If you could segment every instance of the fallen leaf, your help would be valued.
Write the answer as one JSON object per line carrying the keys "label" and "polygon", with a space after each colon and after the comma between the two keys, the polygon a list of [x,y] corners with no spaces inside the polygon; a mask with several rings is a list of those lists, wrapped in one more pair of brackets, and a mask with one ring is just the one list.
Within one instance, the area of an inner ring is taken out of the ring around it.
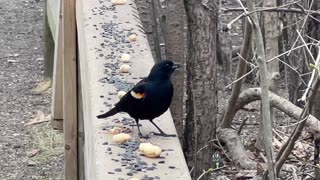
{"label": "fallen leaf", "polygon": [[35,117],[25,124],[25,126],[27,126],[37,124],[44,122],[50,121],[49,120],[49,118],[46,118],[46,117],[43,112],[43,111],[38,110],[36,113]]}
{"label": "fallen leaf", "polygon": [[33,91],[37,93],[40,93],[45,91],[49,88],[51,87],[51,80],[45,80],[47,81],[40,82],[37,86]]}
{"label": "fallen leaf", "polygon": [[28,160],[27,165],[28,166],[36,166],[36,162],[32,161],[33,160]]}
{"label": "fallen leaf", "polygon": [[29,151],[26,152],[28,153],[26,153],[28,157],[32,157],[36,155],[40,152],[40,149],[33,149]]}

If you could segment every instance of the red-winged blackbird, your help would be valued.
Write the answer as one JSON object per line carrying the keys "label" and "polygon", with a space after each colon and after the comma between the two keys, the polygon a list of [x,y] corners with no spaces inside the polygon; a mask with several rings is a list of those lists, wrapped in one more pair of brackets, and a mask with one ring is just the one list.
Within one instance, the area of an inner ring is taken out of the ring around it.
{"label": "red-winged blackbird", "polygon": [[105,118],[114,115],[119,112],[124,112],[128,113],[131,117],[135,119],[138,129],[140,137],[143,137],[140,131],[138,122],[141,120],[148,120],[158,129],[160,133],[154,133],[155,135],[166,136],[166,137],[175,136],[164,133],[153,121],[153,119],[163,114],[169,107],[172,99],[173,93],[173,86],[170,78],[175,69],[181,67],[181,64],[176,64],[171,61],[167,60],[163,60],[155,64],[146,78],[142,80],[133,87],[130,91],[125,94],[115,106],[115,107],[103,114],[97,116],[97,118]]}

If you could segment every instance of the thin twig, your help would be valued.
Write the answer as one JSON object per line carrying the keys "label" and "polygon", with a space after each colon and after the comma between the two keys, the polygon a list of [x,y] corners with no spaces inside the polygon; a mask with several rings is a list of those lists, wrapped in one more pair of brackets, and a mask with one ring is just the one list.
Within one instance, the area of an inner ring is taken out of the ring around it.
{"label": "thin twig", "polygon": [[308,86],[304,80],[300,75],[301,75],[297,70],[296,68],[295,70],[295,68],[291,66],[287,63],[279,58],[277,58],[279,62],[280,61],[281,62],[292,70],[300,76],[297,77],[299,77],[302,83],[306,86]]}
{"label": "thin twig", "polygon": [[259,154],[265,163],[267,163],[267,159],[263,154],[261,151]]}
{"label": "thin twig", "polygon": [[[295,128],[290,136],[283,146],[281,148],[279,152],[278,151],[278,155],[276,158],[277,161],[276,166],[276,170],[277,174],[279,173],[283,165],[287,159],[289,155],[292,151],[296,142],[300,136],[304,127],[306,121],[301,121]],[[312,105],[312,101],[310,100],[313,100],[316,94],[316,89],[318,89],[320,84],[320,80],[319,75],[315,80],[312,86],[312,91],[309,91],[307,101],[302,113],[301,114],[300,119],[304,119],[305,117],[309,116],[310,106]],[[318,56],[320,56],[320,52],[319,51]]]}
{"label": "thin twig", "polygon": [[286,125],[285,127],[285,125],[280,127],[286,128],[298,125],[300,123],[306,121],[309,117],[309,115],[307,116],[306,117],[302,119],[297,122],[290,125]]}
{"label": "thin twig", "polygon": [[[242,8],[235,9],[237,8],[229,9],[224,9],[222,8],[223,11],[227,12],[229,10],[235,10],[239,11],[240,10],[245,12],[241,14],[227,24],[227,28],[230,29],[231,29],[232,24],[234,23],[243,17],[248,16],[253,13],[261,11],[268,11],[278,9],[284,7],[290,6],[291,5],[301,1],[297,1],[280,6],[276,7],[263,8],[254,10],[254,11],[249,12],[248,13],[247,8],[245,8],[240,0],[237,0],[241,7]],[[250,18],[248,18],[248,22],[249,21],[251,25],[252,23],[252,22]],[[299,12],[301,11],[300,9]]]}
{"label": "thin twig", "polygon": [[244,127],[244,126],[246,122],[249,118],[249,116],[247,116],[242,122],[237,132],[237,135],[240,135],[241,132],[243,127]]}
{"label": "thin twig", "polygon": [[236,83],[244,78],[254,71],[254,70],[258,68],[259,67],[255,67],[250,70],[250,71],[243,75],[239,78],[232,82],[228,85],[224,88],[226,89],[229,88],[229,87],[235,83]]}
{"label": "thin twig", "polygon": [[[289,50],[278,55],[268,60],[267,59],[267,64],[268,63],[276,59],[280,61],[285,65],[287,66],[298,74],[300,75],[298,71],[285,62],[280,59],[279,58],[289,53],[294,50],[296,50],[300,48],[305,47],[305,45],[301,45],[299,46],[298,46]],[[227,85],[225,88],[226,89],[233,85],[235,83],[241,80],[247,76],[251,73],[256,69],[259,67],[255,66],[254,67],[254,68],[250,70],[250,71],[243,75],[239,78]],[[302,81],[305,85],[309,87],[300,76],[299,76]],[[308,43],[306,45],[312,45],[315,43]],[[246,62],[247,62],[249,61],[242,59],[244,58],[240,58]],[[250,65],[252,64],[251,62]]]}
{"label": "thin twig", "polygon": [[[309,10],[307,13],[307,15],[304,19],[304,21],[301,27],[304,27],[307,21],[308,17],[310,14],[309,12],[312,6],[313,2],[313,0],[312,1],[310,5]],[[298,36],[293,44],[291,49],[294,47],[297,42],[299,37]],[[300,34],[301,32],[303,28],[300,30]],[[289,52],[288,57],[290,54]]]}
{"label": "thin twig", "polygon": [[[259,8],[259,6],[255,12],[283,12],[294,13],[305,14],[309,12],[309,14],[314,14],[319,15],[320,13],[318,11],[310,10],[305,9],[303,10],[296,8],[282,8],[279,6],[277,7],[263,8]],[[239,8],[222,8],[221,10],[225,13],[227,13],[233,11],[244,11],[243,9],[238,7]],[[243,13],[244,15],[243,14],[240,18],[244,17],[247,14]],[[254,13],[252,12],[248,12],[248,14]]]}
{"label": "thin twig", "polygon": [[[267,60],[267,64],[268,63],[274,60],[279,58],[284,55],[285,55],[289,56],[290,52],[297,49],[304,47],[306,45],[302,45],[295,47],[278,55],[272,58]],[[309,45],[313,44],[314,46],[314,43],[307,43],[307,45]]]}
{"label": "thin twig", "polygon": [[241,0],[237,0],[237,1],[240,5],[242,9],[244,12],[245,13],[243,13],[239,16],[234,19],[229,23],[227,24],[227,28],[230,29],[231,29],[231,25],[239,19],[245,16],[249,17],[248,18],[248,22],[252,25],[252,22],[249,16],[248,16],[249,14],[247,10],[242,3]]}
{"label": "thin twig", "polygon": [[283,141],[286,139],[284,138],[274,129],[272,129],[273,131],[276,135],[277,136]]}
{"label": "thin twig", "polygon": [[216,136],[218,144],[221,148],[225,156],[227,157],[228,161],[232,162],[231,158],[230,158],[222,146],[217,136],[216,134]]}
{"label": "thin twig", "polygon": [[311,52],[306,44],[305,40],[304,39],[301,35],[301,34],[297,29],[296,31],[298,35],[299,38],[300,36],[300,38],[307,50],[313,61],[314,64],[315,62],[315,60]]}
{"label": "thin twig", "polygon": [[[313,69],[311,77],[308,84],[307,88],[305,92],[300,99],[297,100],[300,101],[305,102],[306,98],[307,95],[311,85],[313,81],[317,70],[315,69]],[[315,62],[315,66],[318,66],[320,62],[320,53],[319,53]],[[320,52],[320,45],[318,51]]]}
{"label": "thin twig", "polygon": [[243,57],[242,58],[241,54],[237,53],[238,58],[239,57],[252,67],[258,67],[258,66],[248,61]]}
{"label": "thin twig", "polygon": [[223,167],[215,168],[216,169],[211,168],[206,171],[205,171],[196,179],[199,180],[205,175],[214,171],[216,171],[224,168],[228,166],[221,166]]}
{"label": "thin twig", "polygon": [[201,147],[194,155],[196,155],[201,152],[201,151],[209,146],[209,143],[216,141],[218,141],[218,139],[213,139],[209,141],[208,141],[205,146]]}

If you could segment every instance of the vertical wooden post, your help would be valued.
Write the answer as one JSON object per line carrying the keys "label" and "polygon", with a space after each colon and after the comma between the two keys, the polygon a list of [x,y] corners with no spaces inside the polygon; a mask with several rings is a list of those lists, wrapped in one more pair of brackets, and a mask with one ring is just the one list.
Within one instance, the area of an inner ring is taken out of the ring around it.
{"label": "vertical wooden post", "polygon": [[51,79],[53,74],[54,56],[54,44],[53,33],[55,32],[51,32],[51,31],[48,18],[48,5],[47,0],[45,1],[44,10],[44,32],[45,43],[44,52],[44,76]]}
{"label": "vertical wooden post", "polygon": [[63,54],[62,49],[63,51],[62,26],[62,16],[61,12],[62,10],[61,5],[61,1],[58,2],[60,2],[58,6],[59,17],[57,21],[56,28],[54,56],[54,60],[53,79],[52,102],[51,113],[52,111],[52,118],[51,123],[53,128],[56,129],[63,129],[63,79],[62,62]]}
{"label": "vertical wooden post", "polygon": [[65,151],[65,180],[74,180],[78,179],[77,164],[77,141],[78,143],[77,134],[77,67],[76,34],[76,19],[75,10],[76,0],[62,0],[63,24],[63,88],[63,109],[64,113],[63,117],[64,121]]}

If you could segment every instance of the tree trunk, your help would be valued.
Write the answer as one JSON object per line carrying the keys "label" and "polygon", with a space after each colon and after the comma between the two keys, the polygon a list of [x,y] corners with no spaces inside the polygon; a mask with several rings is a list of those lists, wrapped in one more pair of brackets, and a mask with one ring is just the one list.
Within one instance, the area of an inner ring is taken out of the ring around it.
{"label": "tree trunk", "polygon": [[[278,49],[279,51],[278,44],[278,38],[279,34],[278,27],[278,13],[276,12],[264,12],[263,17],[264,33],[264,40],[265,46],[266,60],[270,59],[278,55],[279,54]],[[275,93],[277,94],[278,89],[277,85],[280,78],[279,67],[279,61],[276,59],[267,64],[268,73],[269,75],[268,79],[270,83],[269,82],[269,87],[270,91]],[[262,133],[264,128],[263,127],[263,123],[259,123],[259,132],[257,137],[256,146],[259,149],[263,149],[263,138]],[[263,6],[267,8],[272,7],[276,7],[277,5],[277,1],[275,0],[265,0],[267,1],[263,1]],[[271,116],[271,122],[273,122],[274,116],[274,112],[272,108],[270,108]]]}
{"label": "tree trunk", "polygon": [[[167,0],[166,15],[166,29],[165,34],[166,32],[165,38],[166,46],[166,57],[169,59],[181,64],[185,64],[185,58],[184,54],[185,50],[184,39],[185,39],[184,34],[184,23],[185,11],[184,4],[183,0]],[[180,141],[182,145],[184,140],[183,136],[184,128],[183,122],[184,112],[183,106],[184,88],[185,76],[184,72],[186,71],[182,67],[172,78],[173,82],[175,91],[174,92],[173,100],[171,104],[170,108]]]}
{"label": "tree trunk", "polygon": [[[278,43],[279,32],[278,28],[278,24],[279,20],[277,12],[265,12],[264,15],[264,19],[265,39],[265,46],[266,58],[267,60],[272,58],[278,55],[279,54]],[[277,89],[278,89],[277,85],[277,81],[280,77],[279,70],[279,61],[276,59],[268,63],[268,68],[270,84],[270,91],[271,91],[277,94]],[[264,1],[264,7],[268,8],[269,7],[276,7],[277,5],[277,1],[275,0],[266,0],[268,1]]]}
{"label": "tree trunk", "polygon": [[158,19],[158,15],[157,11],[158,9],[157,4],[158,6],[157,1],[149,0],[135,0],[135,2],[137,6],[140,18],[143,26],[143,30],[145,31],[152,53],[153,57],[156,62],[162,59],[161,57],[160,40],[159,30],[158,23],[159,23]]}
{"label": "tree trunk", "polygon": [[[274,168],[274,152],[272,144],[272,128],[270,112],[269,86],[268,74],[266,62],[266,57],[263,38],[259,24],[257,13],[254,13],[250,16],[253,23],[253,35],[255,40],[255,44],[257,48],[256,52],[257,54],[257,62],[259,66],[259,72],[261,84],[261,110],[262,118],[261,125],[263,124],[263,133],[264,146],[266,151],[267,157],[269,177],[270,180],[273,180],[277,178]],[[251,0],[248,3],[248,11],[254,11],[255,9],[254,4]]]}
{"label": "tree trunk", "polygon": [[[217,69],[216,44],[217,42],[218,2],[214,0],[201,1],[197,0],[184,0],[185,4],[188,24],[188,36],[189,40],[188,47],[188,56],[186,64],[187,76],[187,95],[188,97],[186,107],[187,112],[185,134],[185,144],[184,148],[187,161],[189,168],[193,167],[192,176],[193,178],[197,178],[203,171],[209,169],[213,150],[213,149],[210,143],[207,148],[203,148],[209,141],[215,138],[216,128],[217,106],[217,90],[216,86],[217,76]],[[203,178],[208,180],[208,177]],[[203,149],[199,151],[202,147]]]}

